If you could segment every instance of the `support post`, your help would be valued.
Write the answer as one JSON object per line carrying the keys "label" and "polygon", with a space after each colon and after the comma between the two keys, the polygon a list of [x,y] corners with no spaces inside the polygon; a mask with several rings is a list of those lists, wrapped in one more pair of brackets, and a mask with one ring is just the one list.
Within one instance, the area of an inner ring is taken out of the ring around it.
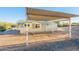
{"label": "support post", "polygon": [[[28,39],[29,34],[28,31],[29,33],[28,28],[28,24],[26,24],[26,45],[28,48],[29,43],[28,40],[29,38]],[[24,9],[26,10],[26,15],[27,19],[26,17],[26,22],[28,22],[28,13],[27,15],[28,11],[28,8]]]}
{"label": "support post", "polygon": [[72,30],[71,25],[71,19],[69,17],[69,36],[70,40],[72,37],[71,28]]}
{"label": "support post", "polygon": [[28,41],[29,37],[28,39],[29,34],[28,33],[28,26],[26,26],[26,45],[28,46],[29,45]]}

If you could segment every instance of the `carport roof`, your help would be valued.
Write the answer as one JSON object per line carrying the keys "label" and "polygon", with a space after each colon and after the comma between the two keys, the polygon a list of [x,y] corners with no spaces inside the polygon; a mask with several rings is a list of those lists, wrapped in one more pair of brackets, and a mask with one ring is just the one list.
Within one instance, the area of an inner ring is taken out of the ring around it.
{"label": "carport roof", "polygon": [[39,20],[37,21],[44,20],[55,20],[63,18],[68,18],[75,17],[79,17],[79,15],[72,14],[61,12],[51,11],[38,9],[31,8],[27,8],[27,18],[30,20]]}

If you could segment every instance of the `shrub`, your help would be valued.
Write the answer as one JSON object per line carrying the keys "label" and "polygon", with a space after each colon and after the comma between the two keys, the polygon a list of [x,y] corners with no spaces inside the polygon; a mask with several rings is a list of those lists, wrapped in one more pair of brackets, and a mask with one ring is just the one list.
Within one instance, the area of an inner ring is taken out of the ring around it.
{"label": "shrub", "polygon": [[2,26],[0,26],[0,30],[1,32],[6,30],[6,28]]}

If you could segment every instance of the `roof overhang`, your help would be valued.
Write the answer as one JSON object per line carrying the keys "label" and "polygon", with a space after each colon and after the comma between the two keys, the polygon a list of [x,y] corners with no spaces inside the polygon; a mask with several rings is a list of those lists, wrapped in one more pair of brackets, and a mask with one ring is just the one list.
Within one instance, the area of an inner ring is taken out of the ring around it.
{"label": "roof overhang", "polygon": [[39,21],[48,20],[55,20],[63,18],[68,18],[75,17],[79,17],[79,15],[72,14],[61,12],[51,11],[38,9],[31,8],[27,8],[27,18],[30,20],[35,20]]}

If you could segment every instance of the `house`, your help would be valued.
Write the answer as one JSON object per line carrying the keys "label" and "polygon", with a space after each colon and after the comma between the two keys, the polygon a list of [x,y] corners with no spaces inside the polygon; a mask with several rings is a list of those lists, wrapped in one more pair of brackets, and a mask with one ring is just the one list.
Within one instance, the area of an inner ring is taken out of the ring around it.
{"label": "house", "polygon": [[25,31],[24,29],[28,28],[28,32],[31,33],[38,33],[47,32],[51,32],[56,31],[58,27],[57,25],[58,24],[53,21],[30,21],[29,19],[29,21],[21,25],[20,25],[18,29],[19,29],[21,33],[26,33],[26,29]]}
{"label": "house", "polygon": [[51,21],[36,21],[38,22],[34,21],[29,21],[28,24],[28,29],[29,33],[34,33],[47,32],[52,32],[57,30],[57,24],[55,22]]}

